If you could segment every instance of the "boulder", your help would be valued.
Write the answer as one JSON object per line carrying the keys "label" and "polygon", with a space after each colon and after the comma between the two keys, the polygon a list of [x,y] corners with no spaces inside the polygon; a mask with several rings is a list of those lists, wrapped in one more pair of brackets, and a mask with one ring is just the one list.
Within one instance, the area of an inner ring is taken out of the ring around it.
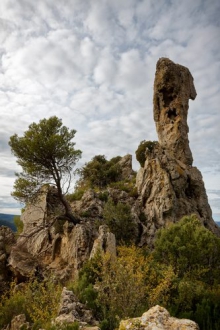
{"label": "boulder", "polygon": [[27,330],[31,329],[29,322],[26,321],[26,316],[24,314],[20,314],[20,315],[15,316],[12,320],[10,324],[7,328],[7,330],[19,330],[23,329]]}
{"label": "boulder", "polygon": [[123,320],[120,323],[119,330],[178,330],[199,330],[198,325],[193,321],[186,319],[178,319],[170,316],[169,312],[164,308],[158,305],[153,307],[146,312],[140,317],[131,319]]}
{"label": "boulder", "polygon": [[64,287],[61,295],[61,299],[57,318],[55,319],[55,323],[73,323],[77,321],[78,322],[84,324],[95,325],[96,323],[91,311],[87,309],[84,305],[80,303],[72,291],[68,290]]}

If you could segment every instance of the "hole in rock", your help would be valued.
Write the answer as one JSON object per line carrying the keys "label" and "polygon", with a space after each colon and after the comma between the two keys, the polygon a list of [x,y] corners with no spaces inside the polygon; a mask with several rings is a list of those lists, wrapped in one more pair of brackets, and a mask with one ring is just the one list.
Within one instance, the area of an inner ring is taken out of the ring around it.
{"label": "hole in rock", "polygon": [[171,108],[173,109],[169,109],[167,112],[167,115],[169,119],[174,120],[175,119],[177,115],[176,110],[175,108]]}

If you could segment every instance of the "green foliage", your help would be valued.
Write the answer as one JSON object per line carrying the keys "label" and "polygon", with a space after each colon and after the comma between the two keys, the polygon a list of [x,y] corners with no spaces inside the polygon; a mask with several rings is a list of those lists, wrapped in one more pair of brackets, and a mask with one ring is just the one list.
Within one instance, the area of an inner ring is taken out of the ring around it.
{"label": "green foliage", "polygon": [[22,230],[23,232],[23,227],[24,225],[20,218],[20,216],[16,215],[15,215],[13,220],[15,225],[17,229],[17,233],[18,235],[21,234]]}
{"label": "green foliage", "polygon": [[158,232],[158,236],[155,245],[155,249],[152,255],[154,259],[153,267],[154,277],[154,286],[149,294],[149,298],[152,304],[162,304],[170,310],[172,314],[178,317],[190,318],[196,321],[199,325],[201,330],[213,329],[217,330],[220,325],[220,239],[213,235],[210,231],[203,227],[195,215],[183,217],[180,222],[174,224],[169,227]]}
{"label": "green foliage", "polygon": [[136,179],[135,176],[133,180],[122,180],[117,182],[113,182],[109,184],[110,187],[115,188],[119,190],[127,192],[130,197],[132,197],[137,198],[138,196],[137,187],[136,189],[135,182]]}
{"label": "green foliage", "polygon": [[79,186],[83,184],[87,183],[89,187],[93,188],[96,187],[103,188],[107,186],[110,182],[115,182],[119,180],[121,176],[121,172],[122,172],[120,165],[118,163],[121,158],[122,157],[115,157],[108,161],[105,157],[104,155],[96,155],[90,162],[86,163],[84,167],[83,168],[79,170],[80,179],[78,183]]}
{"label": "green foliage", "polygon": [[92,308],[97,318],[101,321],[100,324],[101,329],[106,330],[113,329],[118,326],[119,319],[129,316],[134,316],[144,311],[146,307],[145,301],[146,295],[145,284],[146,274],[148,267],[145,257],[141,248],[131,247],[120,247],[118,250],[118,257],[113,257],[108,254],[102,255],[98,253],[96,256],[85,264],[79,274],[79,278],[74,287],[73,288],[79,299],[89,307]]}
{"label": "green foliage", "polygon": [[46,328],[50,322],[52,318],[54,318],[56,314],[61,292],[61,287],[50,279],[39,282],[35,279],[25,284],[19,289],[15,288],[15,283],[12,283],[10,290],[4,294],[1,298],[0,307],[0,328],[2,329],[5,325],[9,324],[13,317],[20,314],[25,314],[29,322],[33,323],[34,328],[37,329],[44,327]]}
{"label": "green foliage", "polygon": [[99,280],[97,280],[96,284],[98,288],[98,300],[102,309],[104,319],[108,320],[110,330],[117,327],[120,320],[127,317],[133,317],[141,314],[146,308],[146,299],[145,280],[148,267],[145,256],[143,255],[142,250],[133,246],[127,247],[123,246],[118,249],[118,257],[114,258],[107,254],[103,256],[102,266]]}
{"label": "green foliage", "polygon": [[12,152],[17,158],[17,162],[22,168],[23,172],[19,174],[14,186],[14,191],[12,195],[16,199],[22,202],[27,203],[33,200],[42,185],[51,183],[55,185],[58,191],[58,195],[65,208],[67,214],[69,210],[65,201],[62,187],[65,182],[70,183],[72,170],[81,155],[81,151],[74,148],[75,143],[71,141],[74,137],[76,132],[75,130],[70,130],[65,126],[63,126],[61,120],[54,116],[47,119],[41,120],[38,124],[34,123],[30,125],[28,129],[21,138],[16,134],[11,137],[9,142]]}
{"label": "green foliage", "polygon": [[139,163],[140,163],[141,167],[144,167],[144,165],[146,158],[146,150],[150,150],[148,151],[152,152],[154,148],[158,143],[157,141],[148,141],[144,140],[142,141],[141,141],[138,147],[138,148],[135,153],[136,153],[136,158]]}
{"label": "green foliage", "polygon": [[96,256],[90,260],[85,263],[79,273],[79,275],[78,280],[68,286],[68,289],[73,290],[74,292],[77,296],[79,300],[83,303],[89,308],[93,310],[95,315],[95,316],[99,317],[100,309],[97,302],[97,298],[98,294],[94,287],[95,282],[99,278],[99,274],[102,266],[102,259],[100,254],[96,254]]}
{"label": "green foliage", "polygon": [[101,201],[106,202],[108,201],[109,194],[108,191],[102,191],[98,193],[98,197]]}
{"label": "green foliage", "polygon": [[66,195],[66,199],[70,202],[77,201],[77,200],[81,200],[82,197],[85,191],[85,189],[84,189],[80,188],[82,189],[78,189],[74,191],[74,193]]}
{"label": "green foliage", "polygon": [[92,213],[91,214],[91,210],[85,210],[81,212],[80,215],[82,217],[88,218],[91,217]]}
{"label": "green foliage", "polygon": [[[95,312],[100,321],[101,329],[115,329],[118,325],[118,321],[123,318],[140,316],[142,312],[157,304],[161,305],[168,309],[173,316],[192,319],[198,323],[201,330],[216,330],[220,328],[220,262],[219,239],[201,225],[195,216],[186,216],[180,222],[160,231],[155,243],[155,250],[150,253],[138,248],[122,246],[118,247],[118,256],[114,257],[107,254],[101,255],[87,262],[80,273],[76,291],[82,301],[88,303]],[[113,215],[115,206],[110,198],[107,203],[109,208],[108,213]]]}
{"label": "green foliage", "polygon": [[210,284],[213,284],[213,279],[216,277],[215,274],[220,267],[220,240],[208,230],[203,227],[195,215],[183,217],[178,223],[171,225],[168,229],[163,229],[158,232],[157,238],[155,245],[154,257],[158,262],[162,262],[173,267],[175,271],[181,277],[188,272],[190,273],[192,277],[198,275],[198,269],[202,270],[200,276],[201,279]]}
{"label": "green foliage", "polygon": [[118,243],[126,243],[126,244],[130,243],[134,240],[135,234],[135,229],[136,227],[131,214],[131,209],[129,205],[119,202],[116,205],[110,197],[104,207],[103,214],[103,220],[104,222],[115,235]]}

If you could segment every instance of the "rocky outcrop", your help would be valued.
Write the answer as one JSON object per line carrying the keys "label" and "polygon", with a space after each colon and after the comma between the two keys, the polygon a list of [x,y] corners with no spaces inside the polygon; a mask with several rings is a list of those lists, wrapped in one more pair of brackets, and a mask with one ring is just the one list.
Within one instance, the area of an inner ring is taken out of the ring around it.
{"label": "rocky outcrop", "polygon": [[128,154],[121,158],[121,161],[120,159],[119,164],[122,170],[122,175],[121,179],[123,180],[132,179],[132,178],[135,174],[134,170],[132,168],[132,155]]}
{"label": "rocky outcrop", "polygon": [[178,319],[170,316],[169,312],[164,308],[157,305],[153,307],[143,314],[142,316],[137,318],[124,320],[120,322],[119,330],[178,330],[199,330],[198,325],[194,322],[190,320],[186,319]]}
{"label": "rocky outcrop", "polygon": [[23,329],[27,330],[31,329],[29,322],[26,321],[26,316],[24,314],[20,314],[20,315],[15,316],[12,320],[10,324],[7,326],[6,330],[19,330]]}
{"label": "rocky outcrop", "polygon": [[72,291],[68,290],[64,287],[61,295],[61,299],[57,318],[55,319],[55,323],[61,323],[59,324],[67,323],[71,323],[78,322],[82,325],[88,324],[90,325],[94,325],[97,323],[94,318],[90,310],[86,309],[86,307],[78,301],[76,297]]}
{"label": "rocky outcrop", "polygon": [[43,272],[52,272],[60,281],[76,277],[78,272],[82,267],[85,261],[89,259],[91,254],[93,255],[99,246],[111,253],[116,254],[116,245],[114,236],[108,229],[103,227],[99,233],[94,223],[95,219],[99,219],[103,209],[103,203],[92,190],[88,190],[84,195],[81,201],[81,209],[74,208],[74,212],[78,210],[78,218],[82,213],[81,223],[76,225],[62,218],[63,217],[58,215],[63,213],[62,206],[57,197],[56,192],[53,187],[43,187],[42,192],[35,201],[35,203],[27,207],[21,217],[24,224],[23,231],[18,238],[16,244],[13,245],[8,262],[10,268],[17,280],[20,281],[36,273]]}
{"label": "rocky outcrop", "polygon": [[139,170],[136,180],[140,200],[143,206],[146,219],[145,225],[147,229],[142,236],[142,241],[152,246],[155,236],[156,230],[167,225],[178,221],[185,215],[196,214],[203,225],[214,233],[220,236],[220,231],[212,218],[211,210],[209,205],[201,173],[197,168],[192,166],[192,155],[189,147],[187,119],[188,105],[189,98],[194,99],[196,94],[192,76],[187,68],[174,63],[168,59],[163,58],[158,61],[155,78],[154,91],[154,118],[159,139],[159,142],[153,144],[152,148],[146,148],[146,160],[144,166]]}
{"label": "rocky outcrop", "polygon": [[97,253],[108,253],[112,255],[112,256],[116,256],[116,242],[115,235],[109,231],[109,230],[108,226],[104,225],[103,225],[99,227],[99,234],[98,238],[94,241],[93,247],[90,255],[90,259],[94,257]]}

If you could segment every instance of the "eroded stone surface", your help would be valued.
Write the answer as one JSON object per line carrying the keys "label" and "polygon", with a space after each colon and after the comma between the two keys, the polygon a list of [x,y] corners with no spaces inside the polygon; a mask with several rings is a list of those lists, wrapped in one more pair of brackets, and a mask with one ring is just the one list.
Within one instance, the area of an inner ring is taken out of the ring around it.
{"label": "eroded stone surface", "polygon": [[188,69],[180,65],[174,63],[168,59],[163,58],[158,61],[155,78],[154,91],[154,117],[159,138],[159,142],[154,144],[152,150],[146,149],[146,160],[144,166],[139,170],[136,180],[140,200],[144,208],[146,219],[145,225],[146,229],[143,233],[141,239],[142,243],[152,245],[154,240],[157,229],[178,221],[185,215],[196,214],[203,225],[217,235],[220,236],[220,230],[213,220],[211,209],[209,205],[202,176],[200,172],[197,168],[192,166],[192,155],[189,147],[187,118],[189,98],[194,99],[196,95],[193,79]]}
{"label": "eroded stone surface", "polygon": [[187,118],[189,98],[190,99],[194,100],[196,96],[196,92],[193,81],[193,77],[188,69],[182,65],[176,64],[167,58],[161,58],[157,63],[154,85],[154,118],[156,125],[159,141],[162,148],[168,149],[173,158],[179,160],[185,164],[191,165],[193,160],[191,151],[189,147]]}
{"label": "eroded stone surface", "polygon": [[116,256],[116,242],[115,235],[109,231],[109,230],[108,226],[104,225],[103,225],[99,227],[99,234],[98,238],[94,241],[92,250],[90,255],[90,259],[94,257],[97,253],[108,253],[112,255],[112,256]]}
{"label": "eroded stone surface", "polygon": [[73,323],[77,321],[77,322],[91,325],[95,325],[97,323],[96,322],[90,310],[86,309],[84,305],[79,302],[76,297],[72,291],[68,290],[64,287],[61,295],[61,299],[57,318],[55,319],[55,323]]}
{"label": "eroded stone surface", "polygon": [[119,330],[178,330],[199,330],[198,325],[193,321],[186,319],[178,319],[170,316],[169,312],[164,308],[158,305],[156,305],[143,314],[141,317],[126,320],[122,320],[120,323]]}

